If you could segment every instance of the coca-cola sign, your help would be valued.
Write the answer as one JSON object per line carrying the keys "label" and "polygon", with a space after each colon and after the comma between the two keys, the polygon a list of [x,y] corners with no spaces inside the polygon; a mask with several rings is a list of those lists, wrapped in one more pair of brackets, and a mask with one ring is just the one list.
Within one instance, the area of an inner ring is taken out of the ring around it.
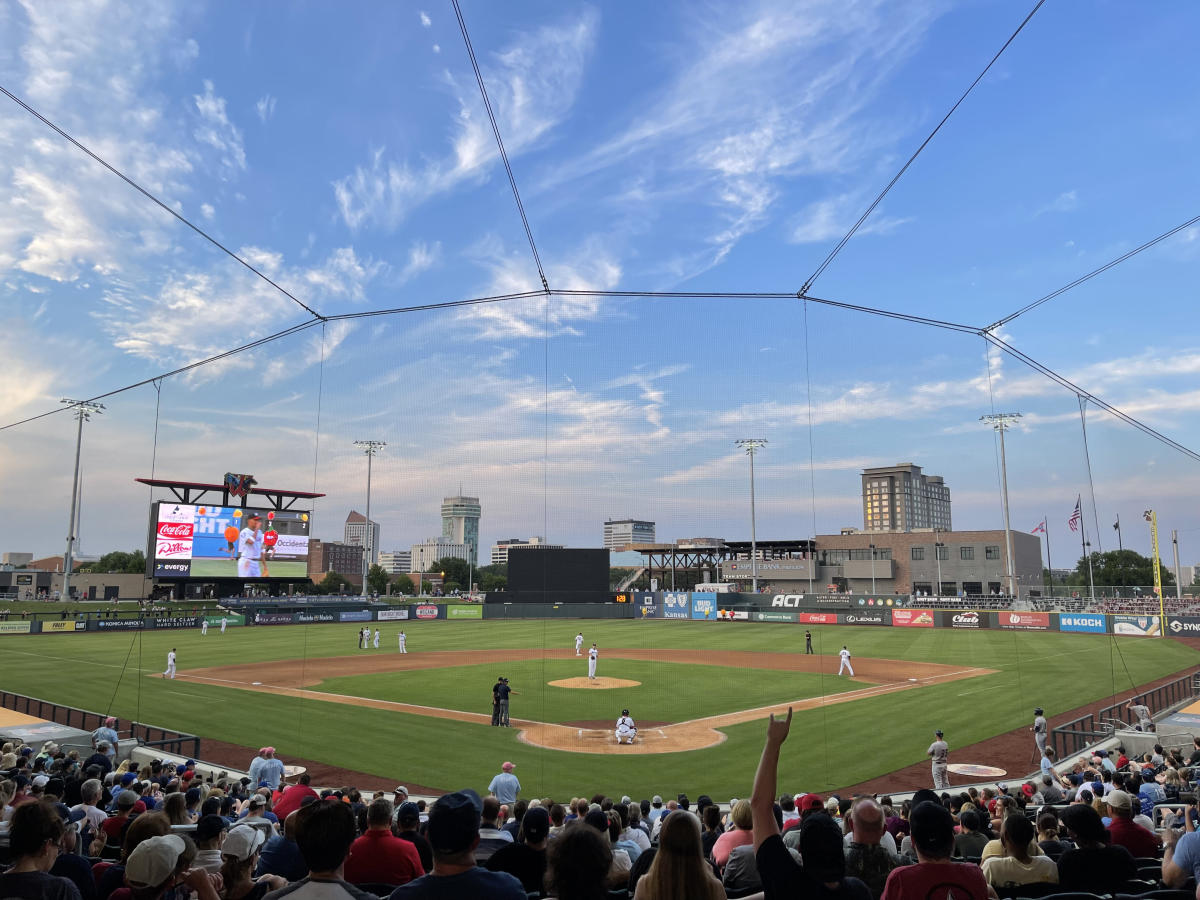
{"label": "coca-cola sign", "polygon": [[194,524],[189,522],[187,523],[177,522],[158,522],[158,535],[159,539],[192,539],[194,532]]}

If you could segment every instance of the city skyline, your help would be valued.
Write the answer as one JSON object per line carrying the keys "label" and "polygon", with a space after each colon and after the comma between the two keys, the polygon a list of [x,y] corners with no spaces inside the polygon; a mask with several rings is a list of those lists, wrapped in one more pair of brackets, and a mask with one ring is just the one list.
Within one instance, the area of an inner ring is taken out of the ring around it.
{"label": "city skyline", "polygon": [[[316,533],[332,539],[345,510],[362,507],[366,472],[355,438],[377,437],[371,512],[393,549],[436,535],[437,486],[462,484],[487,502],[475,551],[517,534],[573,546],[594,546],[597,524],[615,509],[646,517],[663,535],[750,534],[748,463],[732,442],[751,434],[770,441],[756,457],[757,533],[764,538],[830,533],[861,522],[860,469],[918,459],[953,486],[955,528],[998,528],[1000,507],[994,433],[977,420],[1000,409],[1024,414],[1006,440],[1013,531],[1047,520],[1056,561],[1078,557],[1080,536],[1065,524],[1079,496],[1092,549],[1115,547],[1118,514],[1126,547],[1149,552],[1141,511],[1155,508],[1163,533],[1178,529],[1184,559],[1200,557],[1200,487],[1194,458],[1088,404],[1086,453],[1076,393],[968,333],[863,312],[863,307],[986,331],[1187,448],[1200,448],[1200,353],[1192,302],[1200,241],[1196,224],[1010,321],[1010,315],[1190,218],[1200,78],[1190,63],[1200,8],[1100,6],[1086,18],[1045,4],[817,280],[808,279],[1019,23],[1021,12],[1001,3],[827,4],[765,0],[699,9],[672,2],[646,10],[571,2],[552,7],[462,4],[542,267],[535,263],[454,17],[444,9],[287,7],[275,19],[293,38],[283,45],[241,4],[135,0],[121,6],[25,4],[7,8],[0,82],[309,307],[335,319],[319,321],[6,99],[0,112],[10,152],[0,158],[0,297],[8,336],[0,397],[0,546],[42,557],[62,551],[68,529],[75,432],[60,399],[102,397],[106,408],[82,430],[80,554],[145,547],[150,492],[132,479],[148,475],[215,481],[227,470],[328,495],[312,506]],[[167,372],[296,326],[305,330],[166,378]],[[752,297],[673,297],[670,292],[742,292]],[[526,297],[453,307],[444,304],[513,293]]]}

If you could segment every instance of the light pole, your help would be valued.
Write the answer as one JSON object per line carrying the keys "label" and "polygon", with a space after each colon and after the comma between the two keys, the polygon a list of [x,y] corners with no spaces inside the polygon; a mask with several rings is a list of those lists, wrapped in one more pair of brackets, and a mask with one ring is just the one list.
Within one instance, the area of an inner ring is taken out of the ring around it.
{"label": "light pole", "polygon": [[364,549],[362,572],[362,591],[361,595],[365,600],[368,596],[368,576],[371,563],[371,557],[373,530],[370,516],[372,464],[375,453],[386,446],[386,442],[374,440],[362,440],[354,442],[356,446],[362,448],[368,459],[367,493],[363,543]]}
{"label": "light pole", "polygon": [[63,398],[61,402],[75,409],[75,416],[78,422],[73,481],[69,523],[64,564],[62,599],[65,601],[70,599],[70,579],[73,567],[73,550],[76,537],[76,527],[77,503],[79,492],[81,447],[83,422],[90,418],[91,413],[100,414],[105,408],[103,404],[89,401],[77,401]]}
{"label": "light pole", "polygon": [[1006,546],[1006,560],[1009,583],[1009,596],[1013,597],[1017,595],[1015,567],[1013,561],[1013,547],[1010,523],[1005,451],[1005,431],[1022,416],[1018,413],[1005,413],[981,416],[980,421],[989,424],[1000,434],[1000,453],[1002,484],[1002,493]]}
{"label": "light pole", "polygon": [[752,536],[751,545],[752,579],[752,592],[756,594],[758,589],[757,574],[755,488],[754,469],[754,460],[757,450],[769,442],[765,439],[738,439],[735,444],[745,450],[750,459],[750,483]]}
{"label": "light pole", "polygon": [[872,590],[872,594],[876,593],[875,565],[876,551],[876,546],[872,543],[869,545],[871,553],[871,570]]}
{"label": "light pole", "polygon": [[940,598],[942,593],[942,574],[940,562],[941,562],[941,551],[944,545],[937,537],[938,533],[935,531],[935,556],[937,571],[938,582],[935,596]]}

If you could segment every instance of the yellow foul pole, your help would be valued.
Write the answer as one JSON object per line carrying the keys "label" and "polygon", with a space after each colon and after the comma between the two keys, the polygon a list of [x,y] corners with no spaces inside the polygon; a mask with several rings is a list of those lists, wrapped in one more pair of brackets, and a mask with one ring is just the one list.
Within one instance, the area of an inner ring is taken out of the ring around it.
{"label": "yellow foul pole", "polygon": [[1166,637],[1166,624],[1162,585],[1156,511],[1148,510],[1146,516],[1151,526],[1153,557],[1154,590],[1158,598],[1160,607],[1160,635]]}

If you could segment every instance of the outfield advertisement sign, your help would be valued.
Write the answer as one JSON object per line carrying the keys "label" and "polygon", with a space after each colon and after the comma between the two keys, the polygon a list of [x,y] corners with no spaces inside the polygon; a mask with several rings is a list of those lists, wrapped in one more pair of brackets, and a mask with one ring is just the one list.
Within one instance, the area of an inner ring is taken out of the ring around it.
{"label": "outfield advertisement sign", "polygon": [[83,629],[77,629],[77,622],[73,620],[67,621],[58,620],[54,621],[42,621],[41,626],[42,632],[72,632]]}
{"label": "outfield advertisement sign", "polygon": [[891,614],[893,626],[902,627],[933,628],[935,624],[934,614],[927,610],[894,609]]}
{"label": "outfield advertisement sign", "polygon": [[294,620],[293,614],[287,613],[259,612],[254,615],[253,621],[255,625],[279,625],[292,624]]}
{"label": "outfield advertisement sign", "polygon": [[1107,628],[1104,615],[1100,614],[1070,613],[1060,613],[1059,618],[1059,631],[1066,632],[1107,633]]}
{"label": "outfield advertisement sign", "polygon": [[408,608],[402,608],[400,609],[392,609],[380,610],[376,615],[377,620],[382,621],[408,620],[410,612]]}
{"label": "outfield advertisement sign", "polygon": [[1173,635],[1196,635],[1200,634],[1200,617],[1191,617],[1169,616],[1167,620],[1167,631]]}
{"label": "outfield advertisement sign", "polygon": [[659,607],[655,605],[643,605],[638,607],[638,618],[644,619],[655,618],[659,617]]}
{"label": "outfield advertisement sign", "polygon": [[349,611],[342,611],[338,613],[338,621],[343,622],[366,622],[372,620],[372,614],[370,610],[351,610]]}
{"label": "outfield advertisement sign", "polygon": [[304,624],[325,623],[333,623],[339,621],[338,614],[333,612],[307,611],[295,614],[294,622]]}
{"label": "outfield advertisement sign", "polygon": [[[940,626],[961,629],[977,629],[985,627],[986,623],[983,616],[980,612],[972,610],[964,610],[962,611],[947,611],[938,613]],[[893,617],[898,614],[894,610]]]}
{"label": "outfield advertisement sign", "polygon": [[483,607],[478,605],[451,605],[446,607],[448,619],[483,619]]}
{"label": "outfield advertisement sign", "polygon": [[888,625],[892,624],[890,617],[894,612],[880,609],[874,610],[862,610],[838,615],[839,623],[846,625]]}
{"label": "outfield advertisement sign", "polygon": [[831,612],[826,613],[820,612],[802,612],[798,614],[798,621],[802,624],[823,624],[834,625],[838,623],[838,614]]}
{"label": "outfield advertisement sign", "polygon": [[422,604],[415,607],[415,618],[425,620],[439,618],[438,606],[430,604]]}
{"label": "outfield advertisement sign", "polygon": [[96,630],[104,631],[113,630],[134,630],[141,629],[145,627],[144,621],[140,619],[99,619],[94,621]]}
{"label": "outfield advertisement sign", "polygon": [[224,618],[227,626],[240,626],[245,624],[245,616],[240,614],[225,614],[223,615],[209,615],[205,617],[210,626],[219,626]]}
{"label": "outfield advertisement sign", "polygon": [[1048,630],[1050,626],[1050,614],[1039,612],[1027,612],[1005,611],[994,614],[999,628],[1007,630]]}
{"label": "outfield advertisement sign", "polygon": [[751,618],[748,610],[738,610],[718,608],[717,613],[718,620],[733,621],[747,621]]}
{"label": "outfield advertisement sign", "polygon": [[28,621],[22,622],[0,622],[0,634],[16,634],[21,633],[25,634],[30,633],[33,622]]}
{"label": "outfield advertisement sign", "polygon": [[717,594],[713,592],[692,592],[691,597],[691,618],[702,620],[715,620],[717,612]]}
{"label": "outfield advertisement sign", "polygon": [[669,619],[687,619],[691,617],[690,608],[691,595],[686,592],[662,592],[662,617]]}
{"label": "outfield advertisement sign", "polygon": [[634,603],[643,606],[653,606],[656,602],[656,596],[654,592],[637,592],[632,595]]}
{"label": "outfield advertisement sign", "polygon": [[763,622],[782,622],[793,623],[797,622],[797,613],[793,612],[770,610],[756,610],[753,614],[754,621]]}
{"label": "outfield advertisement sign", "polygon": [[154,628],[159,629],[186,628],[200,628],[201,616],[177,616],[175,617],[157,617],[152,620]]}
{"label": "outfield advertisement sign", "polygon": [[1161,632],[1161,619],[1156,616],[1144,616],[1114,615],[1113,620],[1113,633],[1117,635],[1130,636],[1158,636]]}

